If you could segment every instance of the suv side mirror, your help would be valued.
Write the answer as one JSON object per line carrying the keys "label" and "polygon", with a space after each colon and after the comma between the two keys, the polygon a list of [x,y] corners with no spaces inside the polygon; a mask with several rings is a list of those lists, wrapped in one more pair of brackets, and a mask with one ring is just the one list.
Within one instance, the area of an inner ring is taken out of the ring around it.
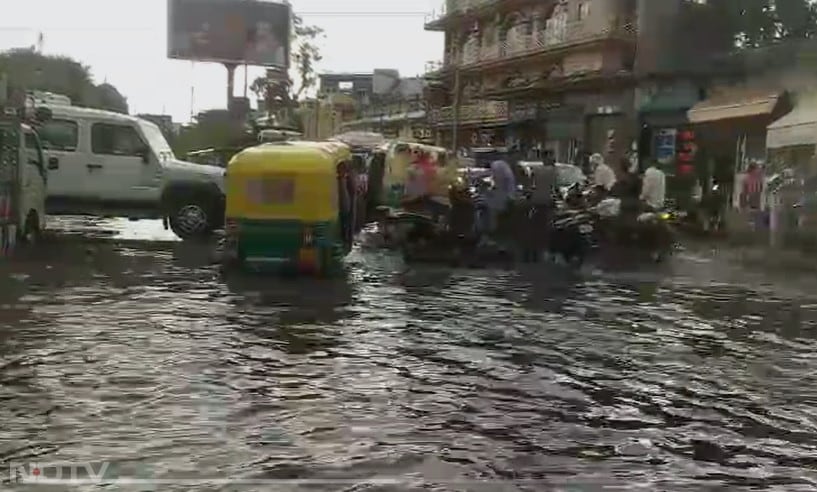
{"label": "suv side mirror", "polygon": [[142,161],[144,164],[148,164],[150,161],[150,156],[151,152],[149,147],[145,146],[138,150],[137,153],[138,156],[141,157]]}

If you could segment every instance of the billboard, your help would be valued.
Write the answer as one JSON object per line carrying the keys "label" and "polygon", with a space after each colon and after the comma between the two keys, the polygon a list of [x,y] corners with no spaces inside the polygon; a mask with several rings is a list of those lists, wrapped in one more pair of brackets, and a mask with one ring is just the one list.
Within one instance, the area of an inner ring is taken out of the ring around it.
{"label": "billboard", "polygon": [[288,68],[290,35],[291,8],[289,4],[255,0],[168,0],[168,57],[174,59],[211,62],[243,64],[255,66]]}

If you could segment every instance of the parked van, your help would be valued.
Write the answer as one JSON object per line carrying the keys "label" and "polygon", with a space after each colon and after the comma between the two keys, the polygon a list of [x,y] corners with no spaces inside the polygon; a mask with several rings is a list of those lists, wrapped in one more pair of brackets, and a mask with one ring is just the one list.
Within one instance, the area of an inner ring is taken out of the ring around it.
{"label": "parked van", "polygon": [[158,126],[148,121],[128,115],[49,102],[45,104],[51,111],[53,118],[39,129],[47,160],[48,184],[47,210],[50,214],[118,216],[134,219],[162,218],[175,234],[183,239],[206,237],[224,224],[224,170],[216,166],[189,163],[177,159]]}

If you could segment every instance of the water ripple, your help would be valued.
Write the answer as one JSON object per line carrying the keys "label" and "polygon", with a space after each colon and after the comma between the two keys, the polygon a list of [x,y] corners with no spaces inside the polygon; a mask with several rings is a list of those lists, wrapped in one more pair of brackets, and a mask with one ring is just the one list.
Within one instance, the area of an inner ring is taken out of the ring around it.
{"label": "water ripple", "polygon": [[805,490],[817,487],[817,354],[814,336],[817,300],[809,291],[756,290],[741,282],[726,283],[675,271],[644,275],[606,273],[572,274],[555,267],[537,267],[527,272],[407,269],[389,255],[356,251],[348,277],[339,281],[291,280],[235,276],[224,278],[207,261],[191,266],[183,245],[147,250],[114,242],[97,242],[90,260],[69,241],[59,254],[6,265],[0,290],[0,418],[3,422],[0,463],[59,460],[111,462],[119,477],[148,472],[153,478],[228,478],[248,480],[345,480],[329,490],[394,490],[388,486],[350,487],[351,481],[399,477],[401,490],[486,490],[469,481],[489,481],[490,490],[540,490],[547,486],[615,486],[656,490],[701,490],[708,487],[757,487],[772,490]]}

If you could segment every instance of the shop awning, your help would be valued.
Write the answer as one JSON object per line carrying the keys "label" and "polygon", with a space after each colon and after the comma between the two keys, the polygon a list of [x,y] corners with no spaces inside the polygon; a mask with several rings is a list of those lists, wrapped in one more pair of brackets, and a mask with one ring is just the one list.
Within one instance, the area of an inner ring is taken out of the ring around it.
{"label": "shop awning", "polygon": [[767,129],[767,148],[777,148],[817,144],[817,94],[810,94],[799,99],[791,112],[769,125]]}
{"label": "shop awning", "polygon": [[770,115],[776,107],[782,95],[780,91],[774,92],[767,90],[732,88],[724,88],[716,94],[705,100],[698,103],[689,110],[687,116],[691,123],[704,123],[732,119],[766,115]]}

